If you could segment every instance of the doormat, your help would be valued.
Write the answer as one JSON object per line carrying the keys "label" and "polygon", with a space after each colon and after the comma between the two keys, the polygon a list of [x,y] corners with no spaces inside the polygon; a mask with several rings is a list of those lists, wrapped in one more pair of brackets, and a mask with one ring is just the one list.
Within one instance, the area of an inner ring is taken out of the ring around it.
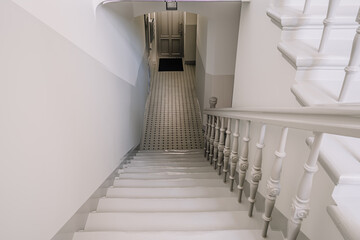
{"label": "doormat", "polygon": [[182,59],[180,58],[160,58],[159,61],[159,70],[157,71],[183,71],[183,66]]}

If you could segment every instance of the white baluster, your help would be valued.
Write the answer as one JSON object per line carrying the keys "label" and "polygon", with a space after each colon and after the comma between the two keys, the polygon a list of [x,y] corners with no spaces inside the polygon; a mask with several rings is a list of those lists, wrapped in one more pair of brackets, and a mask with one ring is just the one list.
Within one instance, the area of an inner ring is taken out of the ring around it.
{"label": "white baluster", "polygon": [[310,8],[311,2],[311,0],[306,0],[304,6],[303,12],[304,14],[308,13]]}
{"label": "white baluster", "polygon": [[210,147],[209,156],[210,164],[212,164],[214,150],[214,146],[215,132],[215,124],[216,116],[212,116],[211,132],[210,137]]}
{"label": "white baluster", "polygon": [[[348,66],[345,69],[346,74],[344,80],[338,101],[341,102],[347,101],[346,100],[347,93],[351,83],[359,79],[360,65],[360,27],[358,27],[353,41],[352,49]],[[360,24],[360,7],[359,9],[356,21]]]}
{"label": "white baluster", "polygon": [[218,149],[220,133],[220,117],[217,117],[216,120],[215,134],[214,145],[214,158],[213,156],[214,169],[218,168],[217,167],[218,153]]}
{"label": "white baluster", "polygon": [[243,140],[243,142],[241,146],[241,152],[238,164],[239,164],[239,180],[238,188],[239,190],[238,201],[240,204],[242,200],[242,196],[244,185],[245,179],[249,164],[248,163],[249,141],[250,141],[249,135],[250,127],[250,121],[246,121],[246,126],[245,135],[242,140]]}
{"label": "white baluster", "polygon": [[207,143],[208,139],[209,127],[210,116],[208,115],[206,115],[206,119],[207,119],[205,128],[204,139],[204,157],[207,157]]}
{"label": "white baluster", "polygon": [[297,237],[300,230],[301,224],[304,218],[306,218],[309,212],[310,197],[312,186],[314,174],[318,171],[317,163],[320,149],[321,142],[323,137],[323,133],[316,132],[315,135],[314,142],[312,146],[310,154],[308,159],[304,166],[305,171],[302,177],[297,191],[297,195],[293,201],[292,208],[292,215],[288,222],[288,226],[287,239],[290,240],[295,240]]}
{"label": "white baluster", "polygon": [[258,144],[257,142],[256,146],[256,150],[254,159],[254,163],[251,170],[250,192],[248,200],[250,201],[249,212],[248,214],[251,218],[253,214],[253,209],[255,201],[259,183],[262,177],[262,173],[261,169],[262,163],[262,150],[264,147],[264,141],[266,129],[266,125],[264,123],[261,128]]}
{"label": "white baluster", "polygon": [[262,235],[264,237],[268,236],[267,235],[268,228],[272,213],[275,203],[277,197],[280,193],[280,180],[282,168],[282,163],[283,159],[286,155],[285,150],[287,136],[288,132],[288,128],[282,128],[282,133],[278,151],[275,151],[275,159],[274,163],[272,167],[271,175],[267,183],[267,192],[265,204],[265,210],[263,216],[264,221],[264,225]]}
{"label": "white baluster", "polygon": [[225,119],[223,116],[221,119],[220,137],[218,148],[218,175],[221,175],[221,170],[224,158],[224,152],[225,144],[224,146],[225,136]]}
{"label": "white baluster", "polygon": [[211,131],[212,127],[211,129],[212,120],[213,116],[209,115],[208,131],[207,136],[206,154],[206,158],[209,162],[210,156],[210,143]]}
{"label": "white baluster", "polygon": [[238,159],[238,147],[239,129],[239,121],[241,120],[236,119],[235,123],[235,127],[233,135],[233,139],[232,150],[230,157],[230,177],[229,175],[230,181],[230,190],[232,193],[235,177],[236,166]]}
{"label": "white baluster", "polygon": [[229,117],[228,121],[226,133],[225,147],[224,150],[224,164],[223,168],[224,176],[224,183],[226,182],[227,178],[227,176],[229,165],[230,150],[230,146],[231,128],[231,120]]}
{"label": "white baluster", "polygon": [[321,54],[324,50],[327,43],[329,39],[332,26],[334,24],[335,20],[336,11],[338,8],[340,1],[341,0],[329,0],[327,15],[323,23],[324,23],[324,27],[321,40],[319,47],[319,51]]}

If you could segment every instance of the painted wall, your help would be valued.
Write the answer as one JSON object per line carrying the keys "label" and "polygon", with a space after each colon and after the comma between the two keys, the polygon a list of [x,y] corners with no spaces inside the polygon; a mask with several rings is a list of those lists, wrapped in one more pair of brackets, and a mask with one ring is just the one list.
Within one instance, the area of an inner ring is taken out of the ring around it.
{"label": "painted wall", "polygon": [[[233,99],[233,107],[300,107],[295,98],[289,90],[295,79],[295,71],[281,55],[277,48],[281,34],[279,29],[271,21],[265,13],[271,1],[254,0],[249,3],[242,3],[237,55]],[[303,171],[303,166],[309,154],[309,149],[305,143],[305,139],[313,133],[298,130],[290,129],[286,148],[286,152],[281,179],[281,192],[275,205],[285,217],[290,217],[292,200],[296,194],[296,189]],[[320,165],[319,171],[316,175],[312,192],[309,217],[304,220],[302,230],[311,239],[343,239],[326,212],[326,206],[333,203],[331,196],[334,185]],[[261,194],[266,195],[266,182],[270,175],[272,165],[275,158],[274,153],[277,149],[280,139],[281,128],[270,126],[267,131],[265,142],[263,168],[263,177],[259,187]],[[251,143],[249,159],[251,167],[254,158],[255,146],[258,139],[261,124],[253,124],[251,130]],[[243,136],[244,129],[242,127],[240,136]],[[250,180],[249,173],[246,179]]]}
{"label": "painted wall", "polygon": [[197,20],[197,15],[192,13],[184,13],[184,60],[185,62],[189,62],[191,63],[196,61],[196,40]]}
{"label": "painted wall", "polygon": [[[0,4],[0,29],[1,33],[0,58],[0,187],[1,194],[0,214],[0,239],[14,240],[23,239],[49,240],[105,180],[119,164],[122,156],[130,149],[139,143],[146,95],[148,70],[144,55],[143,18],[134,19],[131,14],[126,15],[127,11],[132,12],[131,5],[113,6],[103,6],[99,9],[97,19],[87,1],[30,1],[18,1],[28,12],[10,0],[2,0]],[[119,12],[123,13],[121,19],[117,16]],[[121,49],[131,49],[122,53]]]}
{"label": "painted wall", "polygon": [[209,107],[208,101],[210,97],[214,96],[218,98],[218,103],[217,107],[230,107],[232,104],[232,93],[234,77],[236,55],[238,31],[241,4],[233,2],[224,2],[220,3],[210,3],[207,6],[209,13],[205,15],[199,15],[197,25],[197,63],[196,67],[197,79],[196,89],[200,104],[201,109]]}

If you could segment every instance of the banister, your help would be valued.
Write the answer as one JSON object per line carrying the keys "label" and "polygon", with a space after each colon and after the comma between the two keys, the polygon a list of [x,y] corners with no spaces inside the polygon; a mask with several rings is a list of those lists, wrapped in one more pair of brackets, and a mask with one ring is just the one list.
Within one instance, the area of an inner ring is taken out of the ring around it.
{"label": "banister", "polygon": [[269,125],[273,125],[317,132],[320,132],[353,137],[360,137],[360,104],[340,104],[333,106],[323,106],[294,108],[232,108],[210,109],[205,109],[203,113],[215,116],[258,122]]}

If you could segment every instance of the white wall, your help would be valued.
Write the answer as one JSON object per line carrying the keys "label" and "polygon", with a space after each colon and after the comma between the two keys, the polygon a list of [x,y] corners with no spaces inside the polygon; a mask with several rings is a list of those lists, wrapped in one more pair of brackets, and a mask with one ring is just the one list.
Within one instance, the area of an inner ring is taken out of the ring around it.
{"label": "white wall", "polygon": [[196,87],[201,109],[209,107],[208,101],[210,97],[214,96],[218,98],[218,103],[217,107],[230,107],[232,103],[232,93],[234,77],[237,42],[239,24],[240,10],[241,4],[234,2],[223,2],[221,3],[209,3],[205,6],[208,10],[208,14],[198,16],[197,39],[197,64],[196,68],[197,78],[197,83]]}
{"label": "white wall", "polygon": [[[277,49],[281,34],[279,30],[266,15],[266,11],[271,1],[254,0],[249,3],[242,4],[237,54],[233,99],[233,107],[300,107],[290,90],[295,78],[295,70],[281,55]],[[305,143],[305,139],[313,133],[290,129],[286,149],[287,154],[284,160],[281,183],[282,188],[276,206],[286,217],[290,217],[290,208],[298,183],[303,172],[303,166],[309,154],[309,149]],[[331,195],[334,185],[320,165],[319,171],[315,177],[311,200],[311,209],[309,217],[304,220],[302,230],[311,239],[343,239],[335,227],[326,211],[326,206],[333,202]],[[264,195],[266,194],[266,182],[269,177],[274,158],[274,152],[278,147],[281,129],[270,125],[267,131],[264,150],[263,177],[258,190]],[[251,130],[251,143],[249,159],[251,167],[254,156],[255,148],[261,124],[253,124]],[[250,180],[249,173],[246,179]]]}
{"label": "white wall", "polygon": [[196,40],[197,20],[197,15],[192,13],[189,13],[185,12],[184,15],[184,58],[185,62],[195,62],[196,60]]}
{"label": "white wall", "polygon": [[[119,164],[122,156],[130,149],[139,143],[146,95],[147,77],[147,65],[144,59],[143,22],[142,18],[134,19],[130,14],[120,18],[114,15],[119,12],[132,12],[131,5],[123,5],[119,7],[110,7],[104,6],[98,10],[98,20],[93,14],[93,9],[87,6],[85,1],[25,1],[21,2],[31,12],[41,14],[41,20],[50,20],[45,24],[9,0],[2,0],[0,4],[0,29],[1,33],[0,56],[0,182],[1,199],[0,210],[0,239],[14,240],[23,239],[49,240],[103,182]],[[105,55],[94,56],[98,50]],[[132,50],[122,52],[120,48]],[[106,46],[97,45],[102,43]]]}

